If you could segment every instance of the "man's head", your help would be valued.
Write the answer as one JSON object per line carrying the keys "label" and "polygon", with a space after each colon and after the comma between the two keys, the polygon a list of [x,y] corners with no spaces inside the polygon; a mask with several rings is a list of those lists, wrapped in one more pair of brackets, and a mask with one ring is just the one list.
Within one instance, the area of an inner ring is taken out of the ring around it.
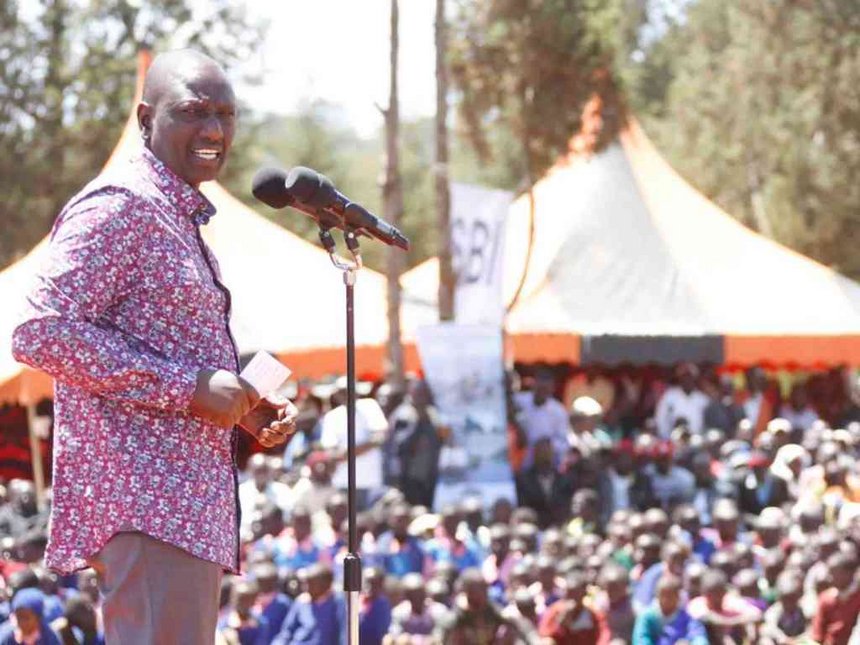
{"label": "man's head", "polygon": [[426,596],[425,584],[422,576],[418,573],[409,573],[404,576],[402,580],[402,587],[405,598],[411,604],[413,613],[423,613],[425,604]]}
{"label": "man's head", "polygon": [[719,534],[720,538],[725,542],[732,542],[737,539],[739,528],[739,522],[740,516],[737,506],[734,501],[726,499],[721,499],[716,503],[712,514],[714,526]]}
{"label": "man's head", "polygon": [[581,606],[585,598],[587,591],[587,579],[583,572],[575,570],[567,574],[564,580],[565,598],[571,601],[577,606]]}
{"label": "man's head", "polygon": [[296,540],[302,540],[310,536],[312,527],[310,511],[306,507],[298,506],[293,509],[291,519],[291,523]]}
{"label": "man's head", "polygon": [[850,586],[855,575],[855,564],[850,556],[840,552],[832,555],[827,560],[827,565],[831,584],[842,592]]}
{"label": "man's head", "polygon": [[416,379],[409,384],[409,397],[411,402],[417,409],[422,410],[428,407],[432,402],[432,393],[426,381],[422,379]]}
{"label": "man's head", "polygon": [[277,591],[278,584],[279,580],[277,567],[270,562],[262,562],[253,566],[252,575],[257,585],[258,591],[263,594],[271,593]]}
{"label": "man's head", "polygon": [[382,569],[375,567],[367,567],[364,572],[364,578],[363,582],[364,586],[364,592],[370,597],[375,598],[381,595],[383,592],[385,581],[385,575]]}
{"label": "man's head", "polygon": [[215,178],[225,162],[235,132],[236,102],[232,87],[221,67],[210,57],[192,50],[178,50],[161,54],[155,58],[146,75],[142,100],[137,109],[138,123],[146,146],[154,155],[183,180],[196,188],[200,183]]}
{"label": "man's head", "polygon": [[15,616],[19,629],[24,636],[30,636],[38,630],[43,619],[44,603],[44,596],[38,589],[32,588],[25,588],[15,594],[11,602],[11,609]]}
{"label": "man's head", "polygon": [[271,471],[268,459],[263,453],[256,453],[249,458],[248,467],[251,475],[258,490],[264,490],[267,485],[271,480]]}
{"label": "man's head", "polygon": [[629,575],[626,569],[619,565],[611,564],[602,569],[599,579],[600,587],[606,592],[608,599],[611,604],[615,604],[624,600],[629,594]]}
{"label": "man's head", "polygon": [[699,371],[696,365],[692,363],[683,363],[678,366],[676,370],[676,375],[679,386],[688,394],[692,392],[696,389],[697,382],[699,375]]}
{"label": "man's head", "polygon": [[582,396],[574,400],[571,407],[570,416],[571,425],[574,431],[578,433],[593,432],[597,427],[602,417],[603,412],[602,407],[599,402],[592,398],[587,396]]}
{"label": "man's head", "polygon": [[534,401],[537,405],[541,405],[547,401],[553,394],[555,386],[555,382],[553,374],[549,369],[541,368],[536,371],[534,375],[533,390]]}
{"label": "man's head", "polygon": [[495,524],[490,529],[490,550],[496,557],[499,562],[507,556],[509,550],[511,535],[509,527],[503,524]]}
{"label": "man's head", "polygon": [[256,600],[258,592],[257,585],[252,581],[239,580],[232,586],[231,599],[231,603],[239,616],[245,618],[249,616]]}
{"label": "man's head", "polygon": [[80,594],[66,599],[64,614],[70,625],[77,627],[82,630],[85,634],[93,634],[97,632],[98,624],[97,614],[92,600],[86,595]]}
{"label": "man's head", "polygon": [[310,566],[304,570],[304,580],[307,591],[313,601],[317,601],[326,595],[332,589],[333,576],[331,568],[325,564],[318,563]]}
{"label": "man's head", "polygon": [[657,599],[661,613],[665,616],[671,616],[676,612],[680,604],[682,585],[681,581],[678,577],[671,575],[663,575],[658,582],[656,590]]}
{"label": "man's head", "polygon": [[462,574],[459,581],[459,588],[464,595],[468,604],[469,609],[480,610],[486,607],[488,603],[488,598],[487,585],[480,570],[476,569],[466,569]]}
{"label": "man's head", "polygon": [[399,503],[392,506],[389,513],[389,525],[395,537],[402,541],[407,538],[411,517],[411,512],[409,506],[404,503]]}
{"label": "man's head", "polygon": [[703,574],[702,583],[702,592],[709,608],[715,611],[721,611],[723,600],[725,596],[729,578],[722,570],[716,569],[710,569]]}

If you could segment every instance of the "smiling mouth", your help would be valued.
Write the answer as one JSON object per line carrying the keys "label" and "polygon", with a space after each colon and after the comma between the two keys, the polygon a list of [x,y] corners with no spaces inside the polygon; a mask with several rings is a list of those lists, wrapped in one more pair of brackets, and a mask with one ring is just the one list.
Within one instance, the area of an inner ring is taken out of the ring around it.
{"label": "smiling mouth", "polygon": [[195,157],[204,161],[216,161],[222,158],[223,154],[221,150],[209,148],[200,148],[192,150],[192,155]]}

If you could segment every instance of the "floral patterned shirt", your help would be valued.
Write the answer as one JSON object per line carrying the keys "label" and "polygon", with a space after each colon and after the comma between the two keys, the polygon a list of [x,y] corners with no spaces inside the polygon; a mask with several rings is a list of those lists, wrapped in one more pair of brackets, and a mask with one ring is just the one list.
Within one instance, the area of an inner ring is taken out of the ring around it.
{"label": "floral patterned shirt", "polygon": [[65,574],[81,568],[119,531],[140,531],[237,573],[238,515],[235,460],[236,430],[217,426],[188,413],[198,371],[204,368],[238,370],[237,350],[229,329],[230,293],[221,283],[216,260],[200,236],[199,226],[215,213],[208,200],[159,161],[148,149],[96,178],[66,205],[53,227],[47,259],[26,302],[23,320],[12,335],[15,359],[51,374],[55,380],[55,422],[52,517],[45,564]]}

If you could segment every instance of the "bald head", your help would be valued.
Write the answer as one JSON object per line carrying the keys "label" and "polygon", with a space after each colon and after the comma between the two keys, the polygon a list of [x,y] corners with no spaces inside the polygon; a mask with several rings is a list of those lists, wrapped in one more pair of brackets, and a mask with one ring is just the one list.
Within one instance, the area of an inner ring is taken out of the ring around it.
{"label": "bald head", "polygon": [[204,181],[215,179],[225,161],[234,134],[236,106],[234,93],[224,71],[218,63],[204,54],[188,49],[167,52],[157,56],[149,68],[144,83],[143,98],[137,109],[138,121],[145,144],[159,160],[183,180],[195,187]]}
{"label": "bald head", "polygon": [[222,67],[213,59],[207,55],[191,49],[181,49],[161,53],[154,58],[148,69],[144,81],[142,101],[151,105],[156,105],[175,80],[186,81],[194,78],[202,73],[220,74],[226,81],[226,75]]}

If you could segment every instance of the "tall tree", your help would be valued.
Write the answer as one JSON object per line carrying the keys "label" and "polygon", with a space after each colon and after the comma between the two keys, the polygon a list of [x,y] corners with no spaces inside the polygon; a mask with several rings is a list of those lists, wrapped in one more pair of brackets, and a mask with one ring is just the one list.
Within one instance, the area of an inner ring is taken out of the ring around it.
{"label": "tall tree", "polygon": [[445,0],[436,0],[435,27],[436,69],[436,102],[435,131],[436,155],[434,168],[435,182],[436,228],[440,239],[438,247],[439,271],[439,282],[438,303],[440,320],[452,320],[454,316],[455,277],[452,264],[450,213],[449,169],[447,109],[448,93],[447,46],[447,28],[445,12]]}
{"label": "tall tree", "polygon": [[[383,210],[386,220],[396,227],[399,227],[403,212],[403,192],[400,174],[399,153],[398,61],[399,55],[399,11],[398,0],[390,0],[390,56],[389,99],[388,106],[384,111],[386,144],[385,151],[385,171],[382,189],[383,197]],[[387,313],[389,328],[389,336],[387,346],[387,375],[393,384],[402,385],[405,379],[405,373],[400,320],[401,292],[399,280],[405,265],[405,257],[401,250],[390,246],[387,251]]]}
{"label": "tall tree", "polygon": [[689,4],[684,19],[676,23],[648,50],[640,66],[662,82],[655,85],[663,93],[651,94],[645,107],[646,125],[667,155],[688,179],[726,210],[764,234],[860,279],[860,256],[855,252],[860,234],[860,90],[860,50],[856,34],[860,33],[860,4],[853,0],[750,0],[728,3],[717,0],[698,0]]}

